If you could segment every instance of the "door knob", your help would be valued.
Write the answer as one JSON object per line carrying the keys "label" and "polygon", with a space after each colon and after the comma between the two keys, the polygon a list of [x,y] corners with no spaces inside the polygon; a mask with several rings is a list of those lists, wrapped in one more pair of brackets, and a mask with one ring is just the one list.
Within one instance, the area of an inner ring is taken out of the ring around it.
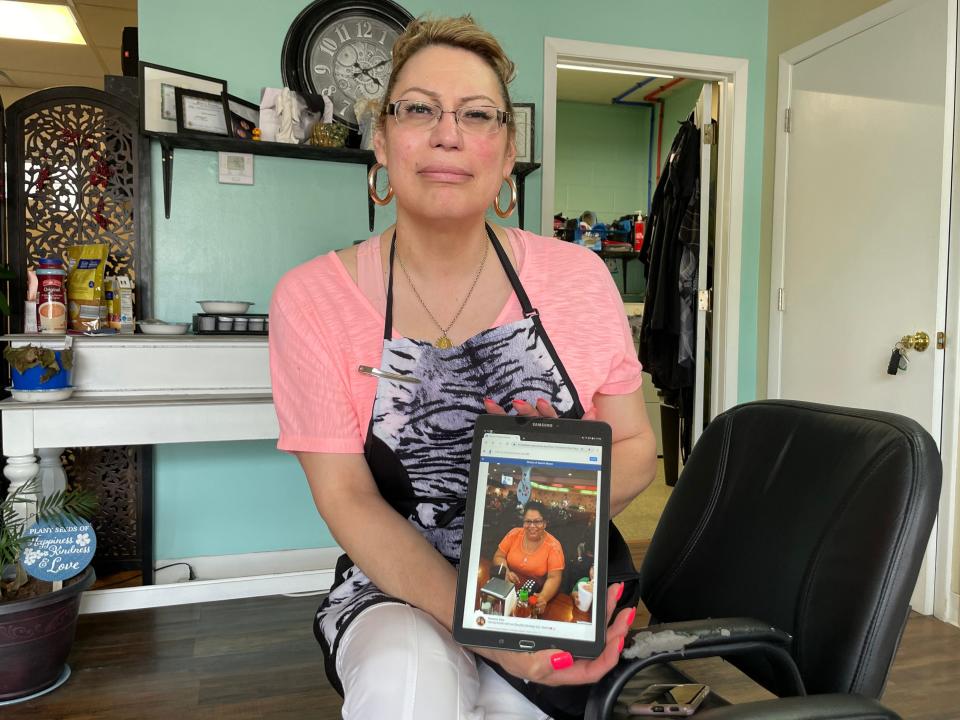
{"label": "door knob", "polygon": [[912,335],[906,335],[902,337],[900,342],[905,348],[919,352],[922,352],[926,350],[930,343],[930,337],[925,331],[918,331]]}

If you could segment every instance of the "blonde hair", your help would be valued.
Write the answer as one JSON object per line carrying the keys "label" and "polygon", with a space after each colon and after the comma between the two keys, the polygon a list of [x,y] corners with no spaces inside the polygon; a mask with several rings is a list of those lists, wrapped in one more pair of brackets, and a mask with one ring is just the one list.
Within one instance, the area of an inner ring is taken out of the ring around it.
{"label": "blonde hair", "polygon": [[393,67],[386,89],[378,121],[382,131],[386,118],[386,108],[397,78],[408,60],[421,50],[429,46],[440,45],[463,49],[476,55],[486,62],[495,73],[506,105],[505,110],[509,114],[508,129],[511,134],[516,132],[508,86],[515,77],[515,65],[507,56],[494,36],[479,26],[470,14],[461,16],[440,18],[422,17],[410,22],[393,46]]}

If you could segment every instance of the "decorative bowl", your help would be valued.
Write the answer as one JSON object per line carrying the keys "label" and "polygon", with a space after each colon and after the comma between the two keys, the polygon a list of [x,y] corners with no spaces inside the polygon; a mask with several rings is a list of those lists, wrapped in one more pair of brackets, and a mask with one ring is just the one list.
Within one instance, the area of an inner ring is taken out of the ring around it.
{"label": "decorative bowl", "polygon": [[240,301],[215,301],[208,300],[204,301],[197,301],[201,306],[205,314],[242,314],[247,312],[251,306],[255,304],[254,302]]}
{"label": "decorative bowl", "polygon": [[143,334],[162,335],[181,335],[186,334],[189,328],[189,323],[141,322],[137,322]]}

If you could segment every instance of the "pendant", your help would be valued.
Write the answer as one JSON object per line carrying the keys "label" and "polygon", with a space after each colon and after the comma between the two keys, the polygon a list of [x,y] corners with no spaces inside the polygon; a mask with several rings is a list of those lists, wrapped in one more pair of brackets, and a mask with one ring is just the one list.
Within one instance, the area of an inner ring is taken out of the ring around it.
{"label": "pendant", "polygon": [[448,349],[452,347],[452,343],[445,333],[436,340],[434,344],[436,348],[443,349]]}

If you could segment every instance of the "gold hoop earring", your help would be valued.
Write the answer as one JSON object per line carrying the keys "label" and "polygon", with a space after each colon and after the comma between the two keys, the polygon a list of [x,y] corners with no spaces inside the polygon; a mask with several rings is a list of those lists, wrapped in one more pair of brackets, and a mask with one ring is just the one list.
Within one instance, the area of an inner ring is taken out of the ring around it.
{"label": "gold hoop earring", "polygon": [[494,208],[497,215],[501,218],[507,218],[512,215],[516,207],[518,198],[517,193],[517,188],[511,176],[507,176],[505,180],[510,190],[511,194],[510,202],[505,211],[500,207],[499,198],[499,190],[494,202]]}
{"label": "gold hoop earring", "polygon": [[370,197],[375,204],[382,206],[389,204],[394,195],[393,187],[388,184],[386,193],[384,197],[378,196],[376,184],[377,176],[380,169],[385,168],[381,163],[376,163],[368,170],[368,192]]}

